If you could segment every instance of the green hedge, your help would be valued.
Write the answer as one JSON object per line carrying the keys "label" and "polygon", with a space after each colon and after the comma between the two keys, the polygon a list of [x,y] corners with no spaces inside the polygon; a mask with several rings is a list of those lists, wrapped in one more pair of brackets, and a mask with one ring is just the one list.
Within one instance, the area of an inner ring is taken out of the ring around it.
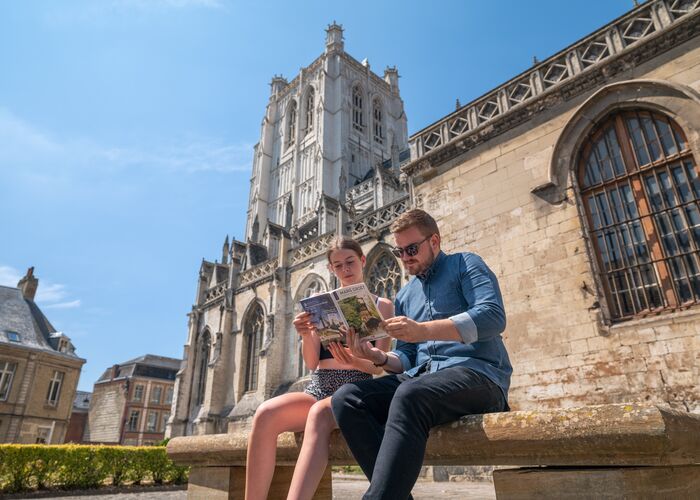
{"label": "green hedge", "polygon": [[164,447],[156,446],[146,447],[86,445],[10,445],[0,445],[0,492],[5,493],[47,488],[76,489],[96,488],[108,484],[118,486],[126,483],[139,484],[144,480],[157,484],[168,483],[183,483],[187,481],[188,468],[174,465],[167,456]]}

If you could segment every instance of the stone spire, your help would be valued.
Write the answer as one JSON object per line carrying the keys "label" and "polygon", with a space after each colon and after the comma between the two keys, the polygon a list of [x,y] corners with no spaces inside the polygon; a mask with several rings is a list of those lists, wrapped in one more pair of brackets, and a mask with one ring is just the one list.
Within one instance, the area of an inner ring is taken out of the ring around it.
{"label": "stone spire", "polygon": [[274,75],[272,79],[270,84],[271,90],[271,95],[275,95],[282,91],[288,84],[288,80],[281,75]]}
{"label": "stone spire", "polygon": [[21,291],[23,296],[25,299],[34,300],[38,286],[38,279],[33,275],[34,267],[30,267],[27,271],[26,275],[20,279],[17,286]]}
{"label": "stone spire", "polygon": [[228,264],[228,258],[230,250],[229,239],[228,235],[227,235],[224,242],[222,250],[222,264]]}
{"label": "stone spire", "polygon": [[387,67],[384,71],[384,79],[390,86],[392,93],[398,94],[399,90],[399,74],[396,65],[392,67]]}
{"label": "stone spire", "polygon": [[326,30],[326,52],[332,52],[336,51],[340,52],[344,51],[343,30],[342,25],[338,25],[334,20],[333,23],[328,26]]}

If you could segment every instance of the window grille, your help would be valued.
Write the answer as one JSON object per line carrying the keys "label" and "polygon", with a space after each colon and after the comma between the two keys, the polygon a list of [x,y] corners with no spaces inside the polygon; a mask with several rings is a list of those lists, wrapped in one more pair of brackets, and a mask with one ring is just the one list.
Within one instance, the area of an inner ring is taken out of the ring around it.
{"label": "window grille", "polygon": [[200,405],[203,403],[205,395],[208,370],[208,365],[210,356],[211,342],[211,338],[209,332],[205,331],[199,344],[198,354],[199,358],[197,364],[198,381],[196,399],[196,405]]}
{"label": "window grille", "polygon": [[583,146],[579,167],[578,180],[592,245],[596,255],[599,279],[605,294],[611,321],[618,321],[661,311],[691,306],[700,300],[700,212],[698,204],[700,197],[700,182],[696,165],[682,130],[675,122],[663,115],[642,110],[614,113],[597,127]]}
{"label": "window grille", "polygon": [[136,410],[132,410],[130,414],[127,426],[128,431],[133,432],[137,432],[138,430],[138,424],[140,415],[140,411]]}
{"label": "window grille", "polygon": [[290,145],[295,141],[296,137],[297,106],[294,100],[289,107],[288,116],[287,139],[287,144]]}
{"label": "window grille", "polygon": [[314,107],[315,93],[313,88],[311,86],[307,94],[305,105],[305,113],[306,117],[305,122],[306,124],[305,131],[307,134],[313,130],[314,122]]}
{"label": "window grille", "polygon": [[136,402],[138,402],[142,401],[143,397],[144,390],[144,386],[140,384],[139,384],[135,386],[132,400]]}

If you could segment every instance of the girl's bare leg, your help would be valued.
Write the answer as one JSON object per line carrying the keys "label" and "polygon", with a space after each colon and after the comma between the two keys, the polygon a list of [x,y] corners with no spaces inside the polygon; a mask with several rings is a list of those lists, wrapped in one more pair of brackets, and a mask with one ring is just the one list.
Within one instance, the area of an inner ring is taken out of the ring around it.
{"label": "girl's bare leg", "polygon": [[295,468],[287,500],[301,500],[312,499],[327,466],[328,462],[330,435],[337,425],[330,406],[331,397],[328,397],[314,404],[309,411],[304,432],[303,444]]}
{"label": "girl's bare leg", "polygon": [[267,400],[258,407],[253,420],[252,430],[248,441],[246,471],[245,500],[266,500],[274,472],[275,467],[277,438],[280,433],[288,431],[299,432],[304,429],[309,409],[318,401],[312,396],[305,393],[289,393]]}

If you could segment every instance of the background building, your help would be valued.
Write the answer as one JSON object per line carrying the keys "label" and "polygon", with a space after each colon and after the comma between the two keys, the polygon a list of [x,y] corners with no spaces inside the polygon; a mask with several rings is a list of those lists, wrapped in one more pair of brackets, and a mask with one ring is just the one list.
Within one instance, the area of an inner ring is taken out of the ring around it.
{"label": "background building", "polygon": [[150,445],[164,439],[165,426],[169,417],[173,394],[175,377],[182,361],[176,359],[148,354],[113,366],[106,370],[95,384],[90,402],[88,432],[85,440],[94,443],[116,443],[124,445]]}
{"label": "background building", "polygon": [[270,100],[263,120],[260,140],[254,151],[245,241],[225,241],[220,262],[202,261],[195,303],[191,311],[183,367],[178,376],[170,435],[225,432],[231,422],[244,423],[262,401],[281,392],[298,389],[306,374],[297,336],[291,325],[298,301],[309,294],[335,287],[325,262],[325,249],[335,234],[348,233],[359,239],[368,257],[367,270],[369,287],[382,296],[393,296],[403,283],[402,272],[379,232],[407,207],[408,195],[399,180],[399,164],[408,159],[406,118],[400,96],[397,68],[386,68],[383,78],[374,73],[367,61],[359,62],[345,52],[342,27],[334,23],[327,28],[325,51],[290,82],[279,76],[272,79]]}
{"label": "background building", "polygon": [[67,443],[80,443],[84,442],[84,438],[87,430],[89,407],[92,393],[84,391],[76,391],[68,427],[64,440]]}
{"label": "background building", "polygon": [[33,268],[29,268],[26,275],[19,281],[17,288],[0,286],[0,443],[41,443],[54,444],[63,443],[71,413],[81,368],[85,361],[77,356],[69,337],[55,329],[41,311],[34,301],[39,281],[33,274]]}

